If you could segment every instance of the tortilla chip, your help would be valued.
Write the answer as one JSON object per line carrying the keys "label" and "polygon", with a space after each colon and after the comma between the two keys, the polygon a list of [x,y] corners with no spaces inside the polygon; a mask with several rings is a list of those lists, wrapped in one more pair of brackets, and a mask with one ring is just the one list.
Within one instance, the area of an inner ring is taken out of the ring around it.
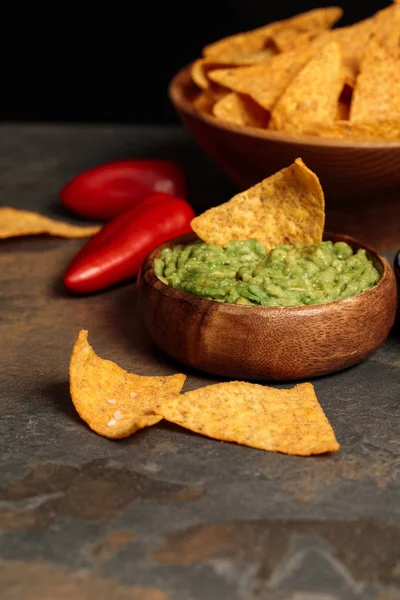
{"label": "tortilla chip", "polygon": [[310,61],[296,76],[279,99],[271,112],[271,129],[282,130],[292,133],[301,133],[306,123],[310,121],[320,121],[329,122],[333,121],[336,115],[337,105],[344,83],[344,74],[342,68],[340,45],[336,42],[331,42],[313,57]]}
{"label": "tortilla chip", "polygon": [[281,54],[262,64],[252,66],[213,70],[208,73],[209,79],[233,91],[251,96],[253,100],[266,110],[271,110],[275,103],[301,69],[309,62],[316,52],[315,48],[310,45]]}
{"label": "tortilla chip", "polygon": [[214,116],[220,119],[237,125],[261,128],[267,128],[269,117],[269,113],[257,104],[251,97],[231,92],[214,104],[212,109]]}
{"label": "tortilla chip", "polygon": [[0,239],[23,236],[46,234],[67,238],[80,238],[93,236],[102,228],[99,226],[76,226],[68,223],[64,223],[34,212],[22,210],[4,206],[0,208]]}
{"label": "tortilla chip", "polygon": [[171,394],[179,394],[184,384],[186,377],[182,373],[170,376],[142,376],[129,373],[111,361],[103,359],[97,356],[88,342],[88,330],[80,330],[71,355],[69,368],[71,397],[76,410],[80,416],[89,426],[93,431],[107,438],[121,438],[126,437],[145,427],[153,425],[160,421],[162,416],[154,410],[155,402],[161,402]]}
{"label": "tortilla chip", "polygon": [[200,58],[193,62],[191,69],[191,75],[192,79],[197,86],[203,90],[209,90],[212,83],[208,77],[208,72],[215,69],[228,66],[229,67],[233,66],[231,64],[225,65],[215,61],[211,61],[204,58]]}
{"label": "tortilla chip", "polygon": [[308,44],[314,40],[320,33],[319,31],[311,31],[300,33],[293,29],[283,29],[277,31],[272,34],[272,38],[276,47],[280,53],[287,52],[294,49],[304,45]]}
{"label": "tortilla chip", "polygon": [[400,141],[400,116],[396,119],[386,120],[371,120],[363,122],[353,122],[346,120],[342,121],[338,120],[331,124],[319,123],[309,124],[307,129],[303,133],[309,135],[317,136],[334,139],[344,139],[362,141],[373,141],[377,142],[382,141]]}
{"label": "tortilla chip", "polygon": [[230,381],[207,386],[172,397],[158,405],[158,409],[165,419],[197,433],[216,439],[244,445],[263,450],[305,456],[337,451],[340,447],[333,430],[318,401],[311,383],[300,384],[290,389],[277,389],[257,384],[235,381]]}
{"label": "tortilla chip", "polygon": [[213,115],[213,108],[216,102],[225,97],[229,92],[229,91],[222,88],[218,89],[218,86],[215,86],[215,90],[213,87],[207,90],[203,90],[197,95],[195,99],[192,103],[192,105],[197,111],[211,115]]}
{"label": "tortilla chip", "polygon": [[273,41],[273,35],[282,30],[290,29],[297,34],[304,33],[308,31],[321,31],[329,28],[341,17],[343,12],[341,8],[337,7],[326,7],[322,8],[317,8],[294,16],[288,19],[268,24],[253,30],[232,35],[224,38],[206,46],[203,50],[204,57],[227,61],[237,61],[240,57],[252,54],[268,51],[271,55],[276,54],[278,50]]}
{"label": "tortilla chip", "polygon": [[373,17],[374,24],[373,35],[376,35],[381,41],[384,47],[398,56],[400,51],[400,5],[395,3],[376,13]]}
{"label": "tortilla chip", "polygon": [[209,209],[191,221],[192,230],[206,243],[222,246],[233,240],[259,239],[268,251],[276,245],[289,245],[297,243],[321,243],[325,220],[324,205],[324,194],[317,176],[298,158],[294,163],[245,191],[241,192],[225,203]]}
{"label": "tortilla chip", "polygon": [[205,90],[203,90],[195,99],[192,104],[197,111],[211,115],[213,115],[212,109],[216,101],[215,95]]}
{"label": "tortilla chip", "polygon": [[372,35],[368,43],[354,90],[350,114],[350,122],[361,122],[384,119],[388,120],[400,118],[400,58],[395,56],[391,52],[384,48],[382,42]]}

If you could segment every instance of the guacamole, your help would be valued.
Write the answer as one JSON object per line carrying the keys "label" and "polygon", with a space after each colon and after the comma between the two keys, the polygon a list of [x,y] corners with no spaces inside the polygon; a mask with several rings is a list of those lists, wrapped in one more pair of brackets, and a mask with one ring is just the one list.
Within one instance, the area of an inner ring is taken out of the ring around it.
{"label": "guacamole", "polygon": [[305,244],[298,244],[290,246],[277,246],[267,253],[261,242],[256,239],[243,241],[233,241],[222,247],[198,241],[185,245],[175,245],[172,249],[164,248],[160,257],[155,260],[155,272],[159,279],[176,289],[215,301],[236,304],[266,306],[289,306],[319,304],[346,298],[362,292],[373,286],[381,277],[363,248],[354,253],[347,243],[326,241],[319,245]]}

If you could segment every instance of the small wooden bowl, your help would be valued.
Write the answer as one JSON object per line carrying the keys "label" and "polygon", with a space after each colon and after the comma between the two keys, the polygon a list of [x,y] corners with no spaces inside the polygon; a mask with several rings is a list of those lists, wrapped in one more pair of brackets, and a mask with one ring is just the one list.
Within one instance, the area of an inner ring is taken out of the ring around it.
{"label": "small wooden bowl", "polygon": [[[170,287],[158,279],[153,268],[155,258],[159,256],[164,247],[196,240],[196,235],[190,232],[156,248],[145,260],[138,278],[138,304],[145,328],[155,344],[168,355],[177,361],[211,374],[237,379],[282,381],[309,378],[337,371],[356,364],[368,357],[387,337],[393,325],[396,313],[397,293],[394,271],[386,259],[367,247],[368,254],[381,274],[381,279],[374,287],[353,297],[325,304],[289,307],[253,307],[214,302]],[[325,239],[347,242],[356,250],[364,245],[351,237],[327,233]]]}
{"label": "small wooden bowl", "polygon": [[301,157],[307,166],[317,174],[327,197],[337,200],[377,196],[381,198],[383,192],[396,191],[400,186],[400,141],[365,141],[337,140],[310,136],[290,135],[285,133],[240,126],[219,120],[213,116],[197,111],[193,106],[192,101],[197,90],[191,80],[189,65],[177,73],[170,82],[168,90],[170,100],[180,118],[197,142],[229,179],[241,189],[245,189],[257,183],[266,177],[291,164],[296,158]]}

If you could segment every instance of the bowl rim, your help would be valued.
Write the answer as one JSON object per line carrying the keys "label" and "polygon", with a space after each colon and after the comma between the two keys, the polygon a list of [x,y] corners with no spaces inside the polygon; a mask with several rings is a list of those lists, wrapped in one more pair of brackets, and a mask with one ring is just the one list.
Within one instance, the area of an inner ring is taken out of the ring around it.
{"label": "bowl rim", "polygon": [[353,246],[363,248],[380,263],[382,270],[380,280],[372,287],[351,297],[318,304],[289,306],[255,306],[234,304],[207,299],[188,292],[184,292],[166,284],[157,277],[154,270],[154,260],[159,252],[165,247],[179,243],[187,243],[199,237],[192,231],[173,238],[157,246],[144,260],[137,282],[140,287],[140,279],[143,278],[149,286],[170,299],[188,302],[195,308],[202,306],[222,310],[227,313],[243,313],[250,308],[256,309],[260,316],[275,314],[281,314],[285,312],[296,313],[300,312],[310,315],[314,312],[330,312],[334,307],[357,304],[360,300],[370,296],[371,303],[384,291],[384,287],[391,284],[389,280],[393,278],[392,285],[396,285],[394,273],[389,261],[370,246],[351,236],[332,232],[324,232],[324,239],[329,241],[329,237],[339,238],[337,241],[344,241]]}
{"label": "bowl rim", "polygon": [[383,149],[388,150],[394,148],[400,148],[400,140],[386,141],[375,141],[349,140],[319,137],[308,135],[296,135],[265,129],[255,128],[248,126],[241,126],[222,121],[211,115],[196,110],[185,95],[184,90],[188,83],[190,76],[190,71],[191,67],[195,61],[192,61],[174,74],[170,80],[167,91],[169,98],[176,110],[188,114],[192,117],[209,125],[221,130],[226,130],[246,137],[279,142],[287,144],[292,144],[325,148],[368,149],[372,150]]}

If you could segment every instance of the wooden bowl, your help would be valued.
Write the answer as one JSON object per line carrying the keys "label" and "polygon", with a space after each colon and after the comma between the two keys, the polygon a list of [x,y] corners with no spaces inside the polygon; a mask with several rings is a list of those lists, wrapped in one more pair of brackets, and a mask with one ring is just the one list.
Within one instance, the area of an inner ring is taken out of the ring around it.
{"label": "wooden bowl", "polygon": [[[145,260],[138,278],[138,307],[143,319],[144,326],[153,342],[163,351],[175,360],[205,372],[234,379],[264,380],[279,381],[309,378],[340,370],[360,362],[369,356],[387,337],[393,325],[396,313],[397,293],[394,271],[386,259],[367,247],[368,254],[381,274],[381,278],[375,286],[356,296],[325,304],[289,307],[253,307],[216,302],[174,289],[158,279],[153,269],[154,259],[159,256],[164,247],[196,240],[195,234],[190,233],[172,240],[156,248]],[[347,236],[326,233],[325,239],[348,242],[355,250],[366,246]]]}
{"label": "wooden bowl", "polygon": [[369,142],[327,139],[308,136],[298,136],[272,131],[240,126],[221,121],[210,115],[198,112],[191,103],[197,89],[191,81],[189,65],[177,73],[170,82],[168,90],[169,97],[178,115],[199,144],[231,181],[241,189],[245,189],[283,168],[289,166],[296,158],[301,157],[307,166],[318,175],[326,195],[334,200],[380,195],[385,191],[400,189],[400,141],[386,142]]}

